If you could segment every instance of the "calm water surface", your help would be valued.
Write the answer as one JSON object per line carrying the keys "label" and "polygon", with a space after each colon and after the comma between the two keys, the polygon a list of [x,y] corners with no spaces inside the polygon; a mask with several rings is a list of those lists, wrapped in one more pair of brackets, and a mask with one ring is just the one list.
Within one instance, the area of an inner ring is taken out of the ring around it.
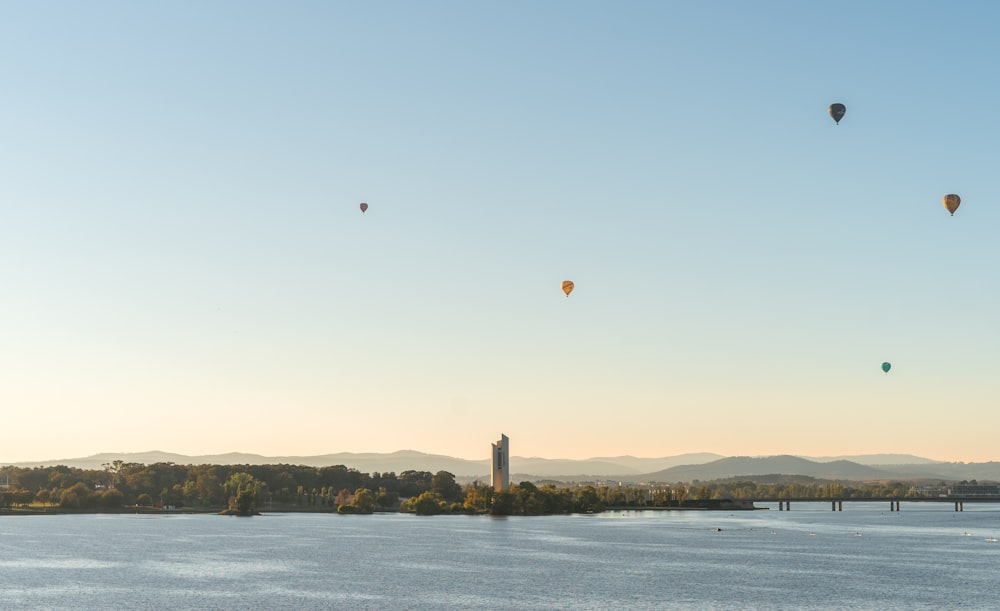
{"label": "calm water surface", "polygon": [[903,503],[901,512],[888,512],[888,504],[846,504],[843,512],[831,512],[829,503],[798,503],[792,511],[718,512],[618,512],[591,516],[511,518],[460,516],[274,514],[245,519],[210,515],[0,516],[0,609],[588,609],[1000,609],[1000,543],[986,540],[1000,535],[1000,505],[979,505],[955,513],[948,503]]}

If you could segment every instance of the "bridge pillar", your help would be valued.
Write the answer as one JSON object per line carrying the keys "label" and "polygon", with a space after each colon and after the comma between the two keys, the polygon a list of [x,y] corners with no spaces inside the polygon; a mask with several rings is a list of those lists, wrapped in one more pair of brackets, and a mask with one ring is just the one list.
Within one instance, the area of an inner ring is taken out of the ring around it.
{"label": "bridge pillar", "polygon": [[900,510],[900,501],[897,500],[896,503],[896,511],[899,512]]}
{"label": "bridge pillar", "polygon": [[955,504],[955,511],[958,512],[964,511],[964,505],[962,501],[956,501]]}
{"label": "bridge pillar", "polygon": [[843,507],[843,503],[842,500],[840,501],[838,501],[838,511],[842,511]]}

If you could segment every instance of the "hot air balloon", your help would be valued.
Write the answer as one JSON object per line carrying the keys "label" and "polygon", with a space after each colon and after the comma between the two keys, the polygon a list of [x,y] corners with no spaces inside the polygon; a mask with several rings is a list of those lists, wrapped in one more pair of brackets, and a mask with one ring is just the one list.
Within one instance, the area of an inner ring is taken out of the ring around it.
{"label": "hot air balloon", "polygon": [[943,197],[943,204],[946,209],[953,215],[958,208],[961,202],[960,196],[953,194],[949,194]]}
{"label": "hot air balloon", "polygon": [[360,208],[363,214],[364,213],[365,213],[368,208],[368,204],[363,202],[361,203],[360,204]]}
{"label": "hot air balloon", "polygon": [[839,126],[839,121],[843,118],[846,112],[846,106],[841,103],[834,103],[829,106],[828,111],[830,115],[835,121]]}
{"label": "hot air balloon", "polygon": [[884,373],[887,374],[891,368],[891,364],[888,362],[883,362],[881,367]]}
{"label": "hot air balloon", "polygon": [[562,289],[566,296],[568,297],[574,288],[574,283],[568,280],[562,282]]}

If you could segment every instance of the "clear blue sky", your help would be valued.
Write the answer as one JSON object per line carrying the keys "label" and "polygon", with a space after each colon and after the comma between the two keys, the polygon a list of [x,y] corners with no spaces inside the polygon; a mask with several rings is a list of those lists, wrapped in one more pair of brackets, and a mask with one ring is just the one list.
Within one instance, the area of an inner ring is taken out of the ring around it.
{"label": "clear blue sky", "polygon": [[[955,462],[995,460],[1000,358],[998,259],[1000,6],[987,2],[762,2],[220,2],[7,2],[0,4],[0,397],[4,434],[0,461],[45,460],[104,452],[162,450],[196,455],[237,451],[276,455],[413,450],[471,458],[487,458],[490,443],[507,433],[515,455],[557,458],[714,452],[726,455],[908,453]],[[848,105],[839,127],[825,112],[832,101]],[[940,204],[947,192],[963,197],[954,218]],[[566,278],[577,284],[569,299],[559,289]]]}

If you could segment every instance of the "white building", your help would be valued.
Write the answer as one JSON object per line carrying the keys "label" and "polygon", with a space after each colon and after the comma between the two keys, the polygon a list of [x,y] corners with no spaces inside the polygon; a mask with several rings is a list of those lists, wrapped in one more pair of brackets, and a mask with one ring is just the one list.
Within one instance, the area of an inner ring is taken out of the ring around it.
{"label": "white building", "polygon": [[502,434],[501,439],[492,445],[492,485],[495,491],[500,492],[506,491],[510,489],[509,470],[509,440],[507,436]]}

